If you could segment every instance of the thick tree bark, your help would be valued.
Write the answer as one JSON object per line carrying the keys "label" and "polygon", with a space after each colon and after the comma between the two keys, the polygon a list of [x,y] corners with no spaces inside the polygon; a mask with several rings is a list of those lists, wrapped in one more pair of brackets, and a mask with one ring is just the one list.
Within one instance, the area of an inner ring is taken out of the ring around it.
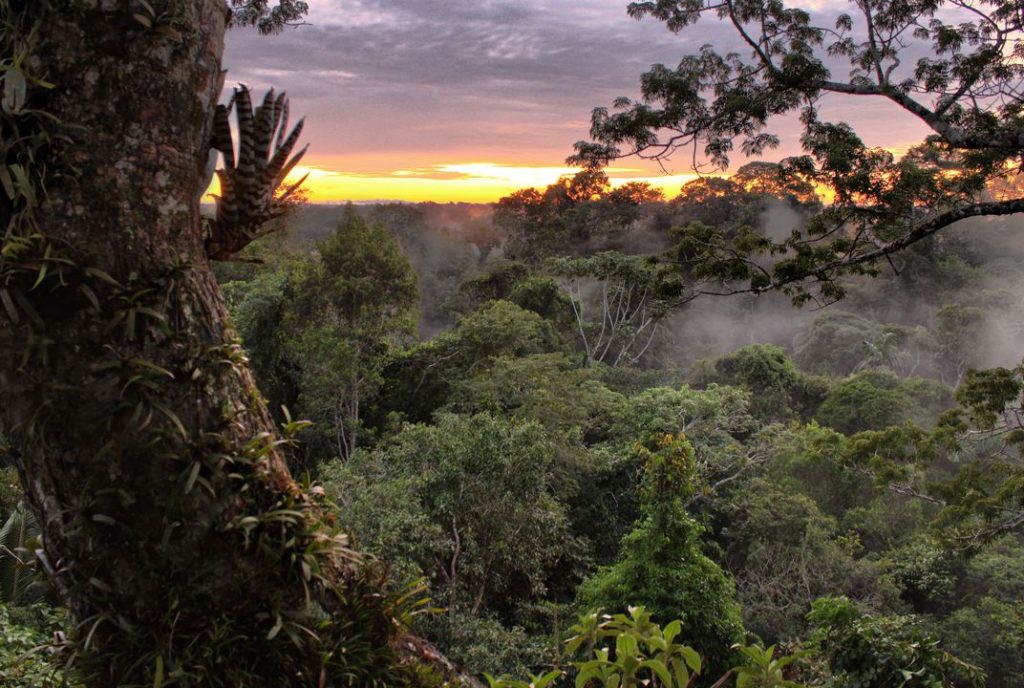
{"label": "thick tree bark", "polygon": [[228,11],[223,0],[150,0],[152,14],[139,2],[124,0],[34,0],[13,4],[42,27],[30,42],[29,67],[55,86],[32,103],[59,119],[72,138],[47,171],[46,201],[34,212],[34,223],[3,234],[5,250],[18,240],[35,248],[0,260],[0,283],[14,309],[0,309],[0,429],[15,445],[27,495],[45,533],[45,561],[73,616],[79,665],[95,686],[147,684],[176,675],[183,686],[370,685],[394,681],[390,642],[396,629],[373,566],[349,552],[314,500],[289,477],[275,430],[233,334],[204,249],[204,228],[197,201],[210,146],[212,111],[221,90],[220,60]]}

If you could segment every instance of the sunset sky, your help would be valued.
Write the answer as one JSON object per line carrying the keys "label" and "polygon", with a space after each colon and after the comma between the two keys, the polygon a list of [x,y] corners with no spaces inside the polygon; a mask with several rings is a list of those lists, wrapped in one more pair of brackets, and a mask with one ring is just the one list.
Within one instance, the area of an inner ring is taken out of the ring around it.
{"label": "sunset sky", "polygon": [[[729,27],[707,20],[676,36],[652,18],[637,22],[626,15],[627,0],[311,0],[307,24],[267,38],[239,29],[229,33],[226,52],[227,84],[245,83],[260,92],[271,86],[288,91],[294,115],[307,116],[303,140],[311,146],[303,162],[310,173],[308,187],[313,201],[376,200],[491,202],[519,188],[547,185],[572,170],[563,164],[575,141],[586,137],[592,107],[609,104],[617,95],[637,96],[640,74],[657,61],[672,65],[707,42],[722,50],[741,49]],[[899,149],[921,140],[924,127],[892,106],[871,100],[835,100],[822,114],[857,125],[868,144]],[[664,188],[671,197],[692,174],[685,155],[669,164],[670,175],[638,159],[623,159],[608,172],[614,181],[645,180]],[[772,160],[799,152],[795,121],[781,121],[774,130],[783,136],[783,146],[765,157]],[[836,13],[827,0],[809,3],[827,15]],[[747,161],[737,154],[735,167]]]}

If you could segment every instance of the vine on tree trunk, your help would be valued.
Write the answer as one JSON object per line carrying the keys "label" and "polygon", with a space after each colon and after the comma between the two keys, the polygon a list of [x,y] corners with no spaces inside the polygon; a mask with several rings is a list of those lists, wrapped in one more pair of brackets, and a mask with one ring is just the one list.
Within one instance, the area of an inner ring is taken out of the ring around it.
{"label": "vine on tree trunk", "polygon": [[[91,128],[60,120],[61,73],[47,83],[47,62],[35,55],[42,25],[57,13],[49,2],[0,0],[0,69],[4,74],[0,140],[0,387],[5,395],[0,431],[12,445],[25,493],[43,531],[44,551],[38,559],[68,605],[73,626],[66,647],[75,671],[90,686],[154,685],[205,686],[324,686],[421,685],[430,671],[399,661],[394,644],[425,600],[419,590],[393,590],[384,564],[355,551],[332,517],[319,487],[294,483],[282,457],[300,423],[288,422],[281,437],[272,427],[243,352],[228,325],[221,297],[202,248],[199,222],[178,246],[138,255],[150,261],[117,273],[96,262],[91,248],[50,232],[54,216],[60,225],[71,213],[90,231],[105,232],[104,221],[59,195],[66,190],[76,195],[76,159],[91,142]],[[127,10],[66,9],[89,20],[112,18],[176,49],[200,51],[205,35],[183,24],[189,5],[152,2],[149,26]],[[202,17],[214,4],[196,0],[190,16]]]}

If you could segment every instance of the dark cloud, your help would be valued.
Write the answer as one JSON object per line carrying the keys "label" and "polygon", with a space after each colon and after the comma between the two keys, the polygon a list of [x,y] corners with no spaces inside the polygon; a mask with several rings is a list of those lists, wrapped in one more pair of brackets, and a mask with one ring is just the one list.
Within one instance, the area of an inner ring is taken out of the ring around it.
{"label": "dark cloud", "polygon": [[[305,114],[312,158],[353,156],[365,161],[376,155],[374,166],[373,172],[468,160],[557,165],[570,153],[573,142],[586,136],[591,108],[609,104],[618,95],[637,96],[640,74],[656,61],[672,65],[707,42],[721,51],[744,50],[730,26],[710,18],[676,36],[655,20],[636,21],[626,16],[626,0],[312,0],[308,23],[270,38],[243,31],[230,32],[226,57],[230,82],[243,82],[260,89],[274,86],[289,91],[294,112]],[[919,138],[919,125],[886,105],[860,101],[852,114],[847,99],[837,109],[826,99],[824,116],[847,120],[849,113],[864,127],[886,133],[876,145]],[[797,152],[798,126],[793,119],[774,128],[786,141],[779,155]],[[827,16],[834,14],[828,0],[812,3]],[[675,172],[688,172],[686,161],[680,161]],[[847,70],[837,64],[836,77],[845,77]]]}
{"label": "dark cloud", "polygon": [[[626,16],[624,0],[565,1],[547,0],[456,2],[449,0],[318,0],[313,2],[308,24],[269,38],[242,31],[229,33],[226,61],[230,80],[262,88],[272,85],[288,90],[295,111],[307,114],[313,150],[324,154],[456,150],[552,151],[554,164],[571,151],[572,142],[585,135],[590,109],[619,95],[636,93],[639,75],[653,62],[672,62],[697,47],[692,38],[673,35],[655,20],[637,22]],[[730,33],[708,22],[726,40]],[[702,43],[715,34],[703,31]]]}

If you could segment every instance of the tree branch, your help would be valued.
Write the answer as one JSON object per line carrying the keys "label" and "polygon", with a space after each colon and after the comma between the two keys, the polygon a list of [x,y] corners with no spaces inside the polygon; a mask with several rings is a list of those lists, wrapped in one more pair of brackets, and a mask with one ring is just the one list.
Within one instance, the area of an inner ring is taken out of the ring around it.
{"label": "tree branch", "polygon": [[976,203],[952,209],[935,216],[923,222],[904,235],[871,251],[855,255],[850,255],[821,265],[806,273],[782,279],[773,280],[770,285],[744,290],[753,293],[759,293],[779,289],[790,284],[802,281],[812,276],[822,277],[829,273],[866,263],[888,256],[930,236],[942,229],[959,221],[973,217],[1010,215],[1024,212],[1024,199]]}

